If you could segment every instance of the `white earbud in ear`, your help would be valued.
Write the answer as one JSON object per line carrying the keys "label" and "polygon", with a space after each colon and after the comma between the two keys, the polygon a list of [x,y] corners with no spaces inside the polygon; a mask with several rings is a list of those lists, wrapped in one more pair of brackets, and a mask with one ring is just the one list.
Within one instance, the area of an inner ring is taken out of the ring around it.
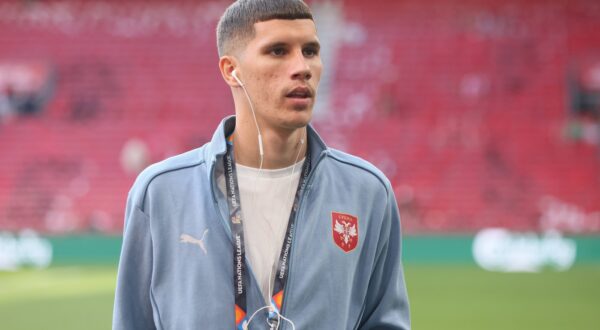
{"label": "white earbud in ear", "polygon": [[232,75],[234,79],[238,82],[239,85],[243,87],[244,85],[241,81],[237,76],[237,73],[235,69],[232,71]]}

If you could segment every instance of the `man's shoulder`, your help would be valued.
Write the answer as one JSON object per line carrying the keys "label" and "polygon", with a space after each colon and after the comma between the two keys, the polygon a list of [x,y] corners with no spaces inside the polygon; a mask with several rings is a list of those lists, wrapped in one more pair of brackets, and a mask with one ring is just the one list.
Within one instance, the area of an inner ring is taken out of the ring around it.
{"label": "man's shoulder", "polygon": [[[389,180],[381,170],[367,160],[351,154],[332,148],[328,148],[328,153],[330,157],[340,163],[352,169],[352,175],[356,176],[357,175],[366,179],[373,179],[383,187],[387,193],[391,188],[391,184]],[[348,171],[343,173],[349,173]]]}
{"label": "man's shoulder", "polygon": [[185,170],[192,170],[199,166],[202,166],[206,161],[204,153],[204,146],[168,158],[149,166],[140,173],[136,179],[130,191],[130,198],[133,198],[136,204],[142,204],[149,186],[159,178],[162,179],[164,178],[169,181],[175,181],[179,178],[185,180],[189,173]]}
{"label": "man's shoulder", "polygon": [[168,173],[197,166],[203,164],[205,161],[204,153],[203,151],[204,147],[200,147],[165,159],[149,166],[140,173],[136,181],[136,184],[140,183],[142,184],[151,181],[158,176]]}

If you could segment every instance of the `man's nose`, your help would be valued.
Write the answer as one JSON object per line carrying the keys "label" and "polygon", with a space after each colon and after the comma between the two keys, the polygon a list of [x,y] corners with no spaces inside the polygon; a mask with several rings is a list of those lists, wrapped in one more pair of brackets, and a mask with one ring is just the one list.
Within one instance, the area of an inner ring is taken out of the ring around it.
{"label": "man's nose", "polygon": [[311,79],[312,77],[311,69],[307,59],[301,51],[294,56],[292,66],[292,80],[302,80],[306,81]]}

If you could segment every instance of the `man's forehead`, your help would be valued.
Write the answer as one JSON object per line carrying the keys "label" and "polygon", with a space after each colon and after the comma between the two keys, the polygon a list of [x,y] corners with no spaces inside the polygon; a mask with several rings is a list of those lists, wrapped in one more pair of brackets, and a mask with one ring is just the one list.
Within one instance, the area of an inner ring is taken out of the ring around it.
{"label": "man's forehead", "polygon": [[282,42],[318,42],[316,27],[312,19],[294,19],[290,20],[284,19],[274,19],[271,20],[254,23],[254,37],[252,41],[261,43]]}

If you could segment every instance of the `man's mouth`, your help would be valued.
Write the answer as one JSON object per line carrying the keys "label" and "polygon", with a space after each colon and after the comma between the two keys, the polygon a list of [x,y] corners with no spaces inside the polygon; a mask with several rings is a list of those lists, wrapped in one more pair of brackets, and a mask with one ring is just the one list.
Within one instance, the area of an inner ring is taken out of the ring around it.
{"label": "man's mouth", "polygon": [[311,98],[313,94],[311,90],[309,88],[305,87],[296,87],[286,95],[286,97],[291,98],[303,99],[307,98]]}

